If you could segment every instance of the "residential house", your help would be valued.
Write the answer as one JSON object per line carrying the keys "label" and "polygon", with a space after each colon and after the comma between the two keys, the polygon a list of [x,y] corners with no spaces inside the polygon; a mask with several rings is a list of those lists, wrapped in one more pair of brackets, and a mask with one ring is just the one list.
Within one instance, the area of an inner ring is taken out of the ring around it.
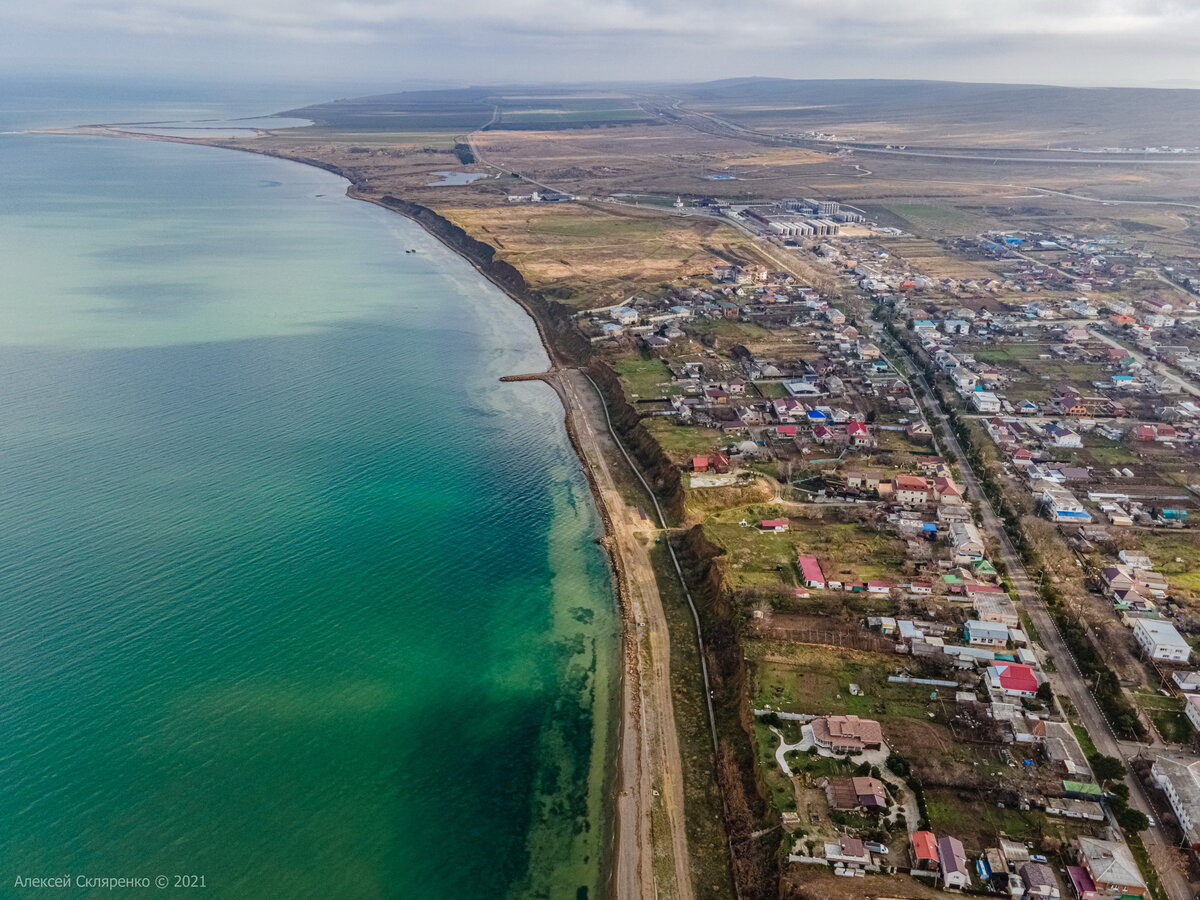
{"label": "residential house", "polygon": [[783,533],[788,531],[790,526],[790,521],[787,519],[771,519],[769,520],[762,520],[760,524],[760,530],[765,532],[778,533]]}
{"label": "residential house", "polygon": [[1047,864],[1031,861],[1020,866],[1017,873],[1020,877],[1025,889],[1022,900],[1030,900],[1030,898],[1049,898],[1055,900],[1061,896],[1053,870]]}
{"label": "residential house", "polygon": [[988,687],[994,694],[1017,697],[1036,697],[1039,685],[1038,679],[1032,667],[1024,664],[999,662],[987,668]]}
{"label": "residential house", "polygon": [[949,542],[954,551],[954,563],[967,564],[985,557],[985,545],[981,534],[976,526],[970,521],[963,522],[950,522],[948,529]]}
{"label": "residential house", "polygon": [[1085,870],[1101,897],[1117,898],[1126,895],[1141,897],[1148,897],[1148,890],[1130,850],[1123,842],[1110,841],[1081,836],[1076,841],[1080,866]]}
{"label": "residential house", "polygon": [[938,839],[937,848],[943,887],[949,890],[960,890],[970,886],[970,876],[967,866],[967,858],[965,849],[959,839],[946,835]]}
{"label": "residential house", "polygon": [[929,486],[924,478],[908,475],[899,475],[893,480],[894,494],[897,502],[906,505],[923,505],[929,501]]}
{"label": "residential house", "polygon": [[815,743],[819,746],[838,751],[860,751],[866,749],[879,749],[882,745],[882,729],[878,722],[853,715],[816,717],[810,724]]}
{"label": "residential house", "polygon": [[1188,692],[1200,692],[1200,671],[1177,671],[1172,673],[1172,679],[1180,691]]}
{"label": "residential house", "polygon": [[1048,517],[1053,521],[1086,524],[1092,522],[1092,517],[1071,492],[1064,489],[1058,489],[1048,488],[1042,492],[1042,501]]}
{"label": "residential house", "polygon": [[936,871],[939,867],[939,860],[937,844],[937,840],[934,834],[928,831],[916,831],[910,837],[913,868],[925,871]]}
{"label": "residential house", "polygon": [[847,436],[852,446],[863,446],[871,443],[871,436],[868,428],[865,423],[857,421],[852,421],[847,424]]}
{"label": "residential house", "polygon": [[830,807],[835,809],[848,810],[860,809],[878,811],[885,810],[888,805],[888,794],[885,785],[874,777],[831,777],[827,781],[825,790]]}
{"label": "residential house", "polygon": [[1008,627],[1000,624],[973,619],[967,621],[964,625],[964,635],[969,645],[988,647],[1006,647],[1008,639]]}
{"label": "residential house", "polygon": [[864,868],[871,863],[870,856],[864,845],[862,840],[845,835],[841,835],[838,842],[824,842],[824,857],[833,865],[838,867],[859,868]]}
{"label": "residential house", "polygon": [[985,414],[998,413],[1001,409],[1000,401],[995,393],[988,391],[975,391],[970,394],[971,403],[978,412]]}

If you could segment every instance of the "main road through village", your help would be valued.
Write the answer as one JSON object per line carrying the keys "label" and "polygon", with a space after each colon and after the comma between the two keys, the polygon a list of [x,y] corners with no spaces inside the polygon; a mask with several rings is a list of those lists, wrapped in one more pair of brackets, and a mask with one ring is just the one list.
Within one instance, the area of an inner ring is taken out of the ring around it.
{"label": "main road through village", "polygon": [[[1125,760],[1138,748],[1118,741],[1098,706],[1042,599],[980,483],[951,427],[949,419],[935,399],[932,389],[913,359],[894,342],[889,342],[896,353],[906,361],[911,372],[915,373],[909,384],[918,388],[919,399],[929,416],[941,421],[945,434],[941,449],[948,459],[957,463],[969,497],[978,500],[983,528],[996,543],[1011,583],[1038,632],[1046,654],[1054,660],[1056,670],[1050,677],[1056,693],[1069,698],[1098,751]],[[1142,833],[1143,841],[1171,900],[1194,900],[1194,895],[1184,874],[1181,861],[1160,827],[1155,825]],[[1131,775],[1126,777],[1132,807],[1154,816],[1152,805],[1138,780]]]}

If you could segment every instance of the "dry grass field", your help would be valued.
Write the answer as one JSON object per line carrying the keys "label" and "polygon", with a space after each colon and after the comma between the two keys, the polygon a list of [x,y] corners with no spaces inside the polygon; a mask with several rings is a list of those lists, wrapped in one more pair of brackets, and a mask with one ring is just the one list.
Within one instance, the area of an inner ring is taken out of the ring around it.
{"label": "dry grass field", "polygon": [[499,256],[517,266],[533,285],[582,308],[608,305],[625,299],[632,293],[710,271],[713,266],[729,260],[757,261],[758,257],[748,239],[734,229],[715,220],[698,217],[666,217],[657,212],[616,205],[574,203],[547,205],[511,205],[483,208],[442,208],[438,211],[470,233],[498,248]]}

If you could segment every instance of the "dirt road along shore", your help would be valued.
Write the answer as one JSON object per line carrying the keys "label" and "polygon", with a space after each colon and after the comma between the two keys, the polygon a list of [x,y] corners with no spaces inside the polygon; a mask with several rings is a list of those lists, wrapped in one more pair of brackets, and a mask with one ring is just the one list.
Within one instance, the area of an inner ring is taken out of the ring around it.
{"label": "dirt road along shore", "polygon": [[591,382],[578,370],[562,369],[547,378],[562,399],[567,412],[568,430],[592,485],[606,525],[606,546],[614,563],[623,619],[623,671],[612,893],[618,900],[641,900],[645,898],[693,900],[686,829],[682,763],[675,724],[670,672],[670,637],[649,551],[659,533],[653,522],[643,519],[637,508],[628,504],[618,491],[611,462],[619,452],[606,424],[603,404]]}

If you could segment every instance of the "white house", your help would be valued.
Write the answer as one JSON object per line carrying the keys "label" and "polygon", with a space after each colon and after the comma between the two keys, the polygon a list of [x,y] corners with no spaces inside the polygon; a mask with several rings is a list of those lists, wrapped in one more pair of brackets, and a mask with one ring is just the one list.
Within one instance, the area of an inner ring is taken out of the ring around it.
{"label": "white house", "polygon": [[964,846],[957,838],[946,835],[938,839],[937,846],[940,868],[944,889],[960,890],[970,885],[970,876],[967,866],[967,858]]}
{"label": "white house", "polygon": [[985,546],[982,536],[977,527],[972,522],[950,522],[948,530],[949,541],[955,553],[954,563],[967,563],[984,558]]}
{"label": "white house", "polygon": [[1000,412],[1001,406],[999,399],[994,392],[987,391],[976,391],[970,394],[972,404],[978,412],[986,414],[996,413]]}
{"label": "white house", "polygon": [[1159,620],[1138,618],[1134,622],[1133,630],[1135,639],[1151,659],[1183,662],[1187,662],[1192,648],[1171,623]]}
{"label": "white house", "polygon": [[1048,516],[1053,521],[1086,524],[1092,522],[1092,517],[1071,492],[1063,489],[1046,489],[1041,496]]}
{"label": "white house", "polygon": [[964,625],[964,633],[969,644],[976,646],[993,647],[1005,647],[1008,640],[1008,627],[999,623],[987,622],[973,619],[967,621]]}

